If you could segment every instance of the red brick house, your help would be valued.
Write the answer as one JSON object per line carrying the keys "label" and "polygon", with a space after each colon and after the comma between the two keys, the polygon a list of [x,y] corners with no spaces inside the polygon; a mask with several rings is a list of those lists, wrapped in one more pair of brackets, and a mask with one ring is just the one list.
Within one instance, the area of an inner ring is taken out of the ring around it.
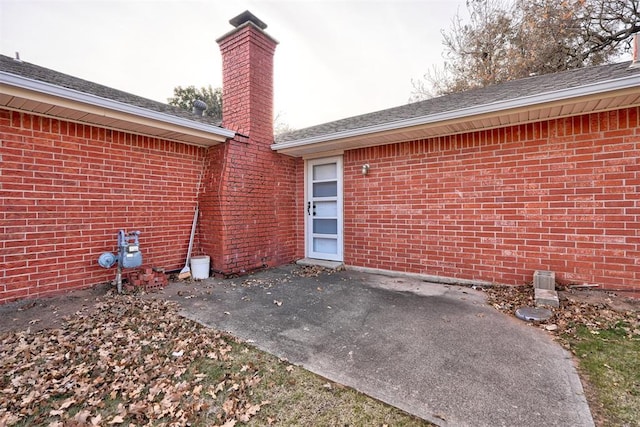
{"label": "red brick house", "polygon": [[[531,281],[535,270],[553,270],[561,283],[598,284],[607,288],[640,291],[640,121],[640,69],[624,64],[612,64],[556,74],[532,77],[324,124],[285,135],[272,147],[276,152],[305,158],[305,200],[318,210],[306,215],[306,256],[332,258],[363,270],[411,272],[434,281],[523,284]],[[335,167],[337,208],[326,214],[326,200],[317,185],[325,186],[321,168]],[[328,227],[317,222],[336,213],[335,242],[322,241],[327,235],[314,235],[311,227]]]}
{"label": "red brick house", "polygon": [[264,32],[264,24],[250,14],[243,14],[231,21],[236,28],[218,40],[223,58],[224,118],[221,124],[172,107],[0,55],[0,138],[2,162],[0,185],[2,240],[0,251],[0,302],[83,287],[112,280],[116,272],[98,267],[97,258],[103,251],[116,251],[117,230],[141,230],[140,242],[144,264],[175,270],[184,266],[195,205],[199,202],[200,216],[195,253],[210,254],[212,270],[230,274],[290,262],[300,256],[298,229],[304,218],[296,215],[297,191],[296,178],[303,161],[272,151],[273,55],[277,42]]}
{"label": "red brick house", "polygon": [[0,55],[0,189],[2,228],[0,302],[90,286],[113,279],[114,272],[100,268],[96,261],[101,252],[115,250],[116,231],[140,229],[145,264],[176,270],[184,264],[193,212],[199,202],[200,214],[195,251],[211,256],[211,270],[232,275],[305,258],[331,260],[364,270],[414,273],[433,280],[522,284],[530,281],[535,270],[554,270],[560,282],[597,284],[609,288],[640,291],[640,235],[638,226],[640,69],[616,64],[530,78],[420,102],[296,131],[273,142],[273,56],[277,42],[265,32],[266,25],[247,12],[230,21],[235,28],[218,40],[223,59],[223,123]]}

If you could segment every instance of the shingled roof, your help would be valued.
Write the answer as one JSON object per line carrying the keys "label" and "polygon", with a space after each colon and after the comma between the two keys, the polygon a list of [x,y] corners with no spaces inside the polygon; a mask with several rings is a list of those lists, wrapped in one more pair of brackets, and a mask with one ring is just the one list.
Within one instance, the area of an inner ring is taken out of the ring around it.
{"label": "shingled roof", "polygon": [[220,122],[209,117],[197,116],[190,112],[177,107],[145,98],[72,76],[3,55],[0,55],[0,70],[8,73],[65,88],[134,106],[186,119],[218,126]]}
{"label": "shingled roof", "polygon": [[423,118],[425,122],[432,118],[436,120],[453,112],[476,111],[480,106],[489,108],[493,105],[509,105],[509,101],[536,102],[537,99],[552,99],[554,95],[567,96],[575,92],[576,96],[581,93],[582,89],[603,83],[640,75],[640,68],[630,68],[627,62],[578,69],[559,73],[530,77],[506,82],[482,88],[446,95],[375,112],[347,118],[279,135],[276,142],[272,147],[276,150],[283,146],[290,146],[297,142],[308,141],[309,143],[349,136],[359,132],[364,135],[369,128],[373,132],[383,124],[397,123],[400,127],[404,121],[408,125],[415,125],[416,119]]}

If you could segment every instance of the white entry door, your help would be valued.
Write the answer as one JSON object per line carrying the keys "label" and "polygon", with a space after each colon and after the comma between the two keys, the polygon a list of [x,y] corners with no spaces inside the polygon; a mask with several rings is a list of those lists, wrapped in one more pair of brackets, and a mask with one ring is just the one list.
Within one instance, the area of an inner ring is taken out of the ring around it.
{"label": "white entry door", "polygon": [[343,241],[342,230],[343,226],[342,213],[342,156],[329,158],[309,160],[307,164],[306,213],[306,234],[307,256],[311,258],[338,261],[343,261]]}

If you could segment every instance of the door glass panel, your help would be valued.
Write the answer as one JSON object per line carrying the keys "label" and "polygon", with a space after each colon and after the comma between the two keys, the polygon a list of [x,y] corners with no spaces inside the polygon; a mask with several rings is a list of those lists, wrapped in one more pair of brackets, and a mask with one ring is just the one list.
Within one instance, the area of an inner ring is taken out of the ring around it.
{"label": "door glass panel", "polygon": [[313,219],[313,232],[320,234],[328,234],[337,235],[337,219]]}
{"label": "door glass panel", "polygon": [[327,182],[313,183],[313,197],[337,197],[337,181],[333,181],[331,182]]}
{"label": "door glass panel", "polygon": [[337,239],[315,238],[313,240],[313,251],[317,252],[329,254],[337,254]]}
{"label": "door glass panel", "polygon": [[314,202],[316,216],[324,218],[329,217],[337,217],[338,214],[337,209],[337,202],[333,201],[321,202]]}
{"label": "door glass panel", "polygon": [[322,180],[329,180],[337,178],[337,166],[334,162],[329,164],[317,165],[313,166],[313,181]]}

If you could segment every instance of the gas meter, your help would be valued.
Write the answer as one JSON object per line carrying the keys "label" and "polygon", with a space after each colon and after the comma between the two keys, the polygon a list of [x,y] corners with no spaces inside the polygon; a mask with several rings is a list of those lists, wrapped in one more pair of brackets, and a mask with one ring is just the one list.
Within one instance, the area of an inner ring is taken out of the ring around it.
{"label": "gas meter", "polygon": [[117,263],[116,282],[119,294],[122,292],[122,268],[134,268],[142,266],[142,254],[139,245],[139,231],[126,232],[123,230],[118,231],[118,251],[116,255],[110,252],[105,252],[101,254],[98,260],[98,264],[104,268],[110,268]]}

